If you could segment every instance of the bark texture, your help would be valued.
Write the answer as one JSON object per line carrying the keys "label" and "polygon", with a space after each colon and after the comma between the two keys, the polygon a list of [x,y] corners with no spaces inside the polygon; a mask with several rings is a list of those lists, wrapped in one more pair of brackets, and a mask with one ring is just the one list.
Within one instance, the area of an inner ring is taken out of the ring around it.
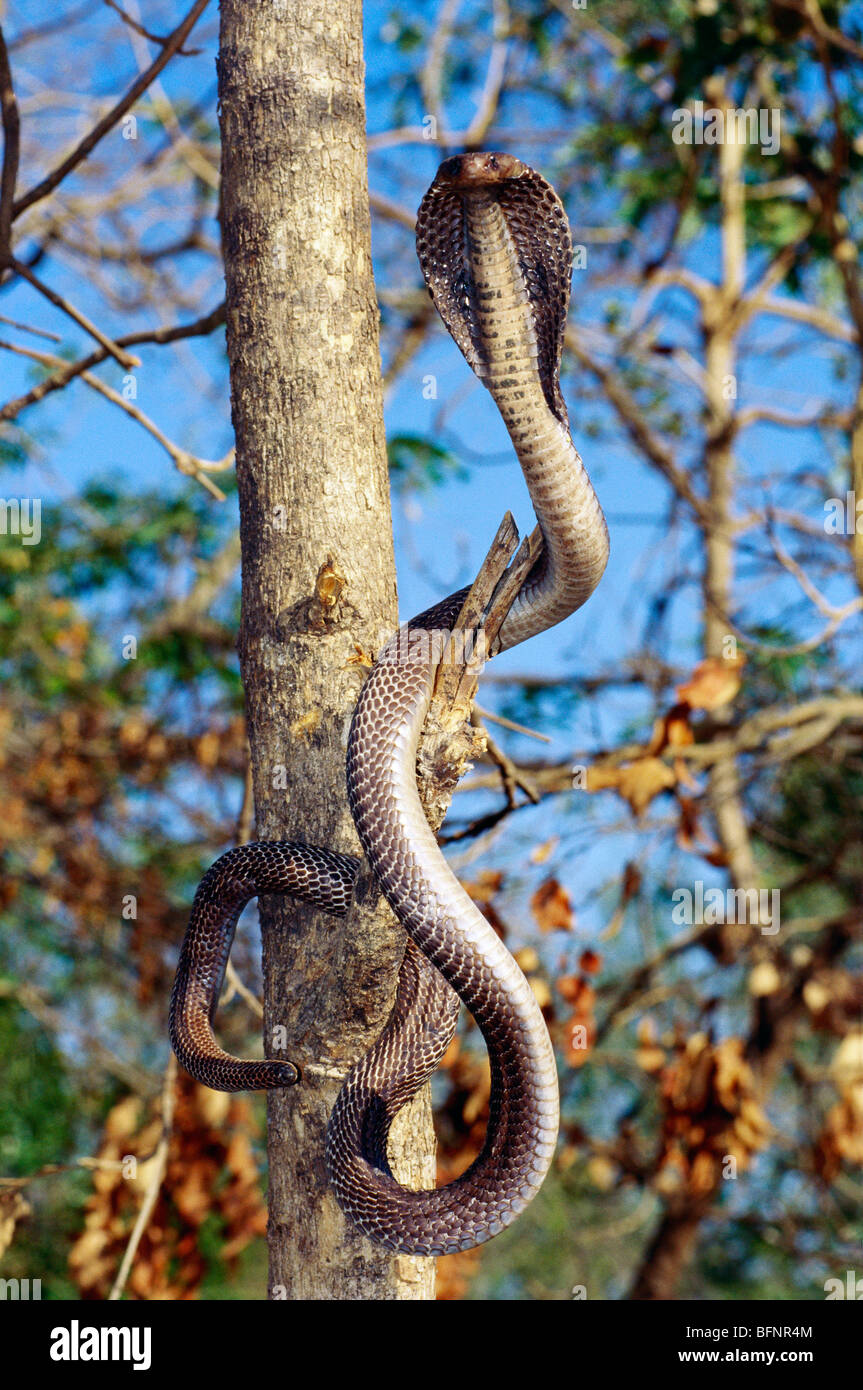
{"label": "bark texture", "polygon": [[[381,396],[376,302],[371,265],[360,0],[333,6],[318,0],[222,0],[219,70],[228,346],[240,500],[243,582],[241,664],[246,696],[258,839],[298,839],[358,854],[359,849],[346,801],[344,764],[348,725],[367,666],[396,622],[396,591]],[[301,1086],[269,1097],[270,1298],[395,1299],[433,1297],[433,1261],[393,1255],[362,1238],[329,1194],[324,1162],[325,1128],[341,1080],[323,1071],[344,1072],[377,1035],[389,1011],[405,937],[366,879],[357,893],[362,902],[345,924],[275,898],[261,900],[265,982],[265,1053],[295,1059],[306,1072]],[[401,1117],[394,1145],[395,1170],[415,1186],[434,1185],[433,1134],[426,1096]]]}

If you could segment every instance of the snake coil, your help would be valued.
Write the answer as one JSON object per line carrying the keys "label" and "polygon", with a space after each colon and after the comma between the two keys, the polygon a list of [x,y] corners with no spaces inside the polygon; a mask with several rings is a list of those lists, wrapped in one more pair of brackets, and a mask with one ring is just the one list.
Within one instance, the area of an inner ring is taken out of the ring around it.
{"label": "snake coil", "polygon": [[[437,669],[426,644],[405,641],[403,630],[384,647],[360,695],[348,739],[347,779],[350,808],[369,864],[408,936],[393,1011],[381,1035],[344,1081],[327,1129],[327,1166],[338,1203],[370,1238],[403,1253],[433,1255],[468,1249],[495,1236],[519,1214],[539,1189],[553,1157],[560,1115],[554,1053],[540,1009],[519,967],[449,869],[424,816],[416,787],[416,753]],[[523,469],[543,538],[543,547],[501,628],[496,651],[513,646],[561,621],[587,600],[603,573],[609,551],[604,517],[569,431],[558,379],[573,262],[570,232],[563,206],[548,181],[513,156],[495,152],[459,156],[443,162],[418,211],[417,252],[429,290],[449,332],[498,405]],[[244,904],[260,893],[287,893],[340,916],[347,912],[359,864],[352,857],[300,844],[274,842],[243,845],[222,856],[200,881],[182,948],[171,1003],[171,1040],[180,1061],[195,1078],[218,1090],[258,1089],[291,1085],[300,1074],[290,1061],[238,1061],[218,1047],[212,1025],[236,925]],[[393,1117],[433,1073],[454,1034],[460,1001],[474,1016],[488,1047],[492,1081],[487,1140],[468,1171],[443,1188],[418,1192],[401,1187],[388,1168],[387,1139]],[[411,621],[406,632],[452,629],[467,592],[462,589]]]}

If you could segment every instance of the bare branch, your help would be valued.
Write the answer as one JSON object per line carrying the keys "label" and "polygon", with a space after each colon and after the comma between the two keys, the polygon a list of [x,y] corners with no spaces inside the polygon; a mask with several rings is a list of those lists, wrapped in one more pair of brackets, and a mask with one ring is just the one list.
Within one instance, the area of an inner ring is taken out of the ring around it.
{"label": "bare branch", "polygon": [[608,399],[635,444],[672,486],[677,494],[686,501],[704,524],[711,525],[711,519],[705,504],[694,491],[686,473],[677,466],[670,451],[647,425],[641,408],[622,383],[618,374],[587,352],[574,329],[567,329],[565,342],[577,360],[597,377]]}
{"label": "bare branch", "polygon": [[162,1132],[156,1151],[151,1179],[116,1277],[108,1297],[109,1301],[116,1301],[120,1299],[131,1269],[138,1246],[154,1209],[165,1174],[173,1123],[177,1061],[172,1052],[166,1068],[162,1093]]}
{"label": "bare branch", "polygon": [[[207,476],[208,472],[225,470],[233,465],[235,452],[232,447],[223,459],[216,461],[202,460],[174,443],[136,406],[89,371],[82,371],[79,376],[88,385],[123,410],[144,427],[162,446],[172,459],[179,471],[196,479],[219,501],[225,501],[225,495]],[[56,365],[62,361],[52,354],[39,352],[0,340],[0,347],[48,365]]]}
{"label": "bare branch", "polygon": [[38,184],[28,191],[13,205],[13,220],[30,207],[48,195],[76,168],[83,162],[99,142],[134,104],[180,48],[199,17],[207,6],[210,0],[195,0],[195,4],[181,23],[165,42],[158,56],[146,71],[139,76],[120,100],[92,129],[66,158]]}
{"label": "bare branch", "polygon": [[[126,25],[136,33],[151,42],[163,47],[170,42],[170,36],[159,36],[146,29],[141,23],[125,12],[115,0],[103,0],[104,3],[117,13]],[[197,56],[203,50],[197,49],[188,49],[181,47],[176,50],[179,56]]]}
{"label": "bare branch", "polygon": [[103,347],[107,354],[115,358],[119,364],[127,368],[140,366],[140,359],[132,354],[127,353],[115,342],[98,328],[89,318],[76,308],[67,300],[35,276],[28,266],[12,257],[8,257],[8,265],[56,307],[70,317]]}
{"label": "bare branch", "polygon": [[5,37],[0,25],[0,100],[4,138],[4,149],[2,169],[0,176],[0,264],[11,255],[11,226],[20,152],[20,118],[14,89]]}
{"label": "bare branch", "polygon": [[[110,354],[104,349],[71,363],[64,363],[52,375],[36,385],[24,395],[13,399],[0,408],[0,421],[15,419],[26,408],[38,402],[52,392],[63,388],[73,379],[106,359]],[[207,314],[188,324],[174,325],[139,331],[121,337],[117,342],[120,347],[149,344],[166,344],[209,334],[225,322],[225,306],[223,301]]]}

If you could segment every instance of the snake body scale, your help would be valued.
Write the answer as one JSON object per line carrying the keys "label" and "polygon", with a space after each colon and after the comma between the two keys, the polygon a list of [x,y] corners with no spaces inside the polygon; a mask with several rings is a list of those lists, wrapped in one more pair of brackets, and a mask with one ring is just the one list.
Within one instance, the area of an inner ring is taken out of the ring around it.
{"label": "snake body scale", "polygon": [[[462,589],[416,617],[383,648],[360,695],[348,738],[347,781],[350,808],[370,867],[408,936],[393,1011],[381,1035],[346,1077],[328,1124],[326,1157],[330,1180],[341,1207],[371,1239],[402,1253],[433,1255],[468,1249],[495,1236],[519,1214],[539,1189],[553,1157],[559,1121],[557,1073],[551,1042],[534,994],[515,961],[449,869],[423,813],[416,785],[416,755],[437,669],[425,643],[405,643],[405,634],[452,629],[468,591]],[[552,187],[536,172],[508,153],[476,153],[445,160],[421,203],[417,223],[417,251],[428,288],[449,332],[496,402],[519,457],[542,533],[543,548],[500,629],[494,651],[509,648],[563,620],[588,599],[606,567],[609,540],[602,512],[572,439],[558,382],[569,293],[573,249],[566,214]],[[350,856],[293,842],[258,843],[233,848],[213,865],[199,884],[181,951],[171,1003],[171,1040],[179,1059],[193,1077],[218,1090],[260,1089],[294,1084],[300,1073],[290,1061],[238,1061],[218,1047],[212,1025],[236,923],[245,904],[260,893],[290,894],[337,915],[347,913],[359,864]],[[386,1156],[391,1119],[433,1073],[455,1032],[460,1001],[470,1010],[487,1044],[492,1080],[487,1134],[482,1153],[465,1173],[443,1188],[413,1192],[394,1180]]]}

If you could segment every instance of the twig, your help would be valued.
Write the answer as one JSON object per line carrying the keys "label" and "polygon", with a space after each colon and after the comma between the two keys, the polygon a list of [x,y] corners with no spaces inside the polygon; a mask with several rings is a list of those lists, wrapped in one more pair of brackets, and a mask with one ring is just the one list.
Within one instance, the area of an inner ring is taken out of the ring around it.
{"label": "twig", "polygon": [[[510,810],[516,806],[515,789],[521,789],[533,804],[538,804],[541,798],[530,780],[492,739],[485,729],[486,756],[498,767]],[[481,721],[474,706],[470,720],[476,728],[481,728]]]}
{"label": "twig", "polygon": [[0,978],[0,998],[13,998],[29,1013],[45,1026],[57,1032],[73,1033],[96,1062],[105,1072],[116,1077],[133,1090],[142,1094],[151,1094],[153,1079],[150,1073],[134,1064],[125,1062],[118,1058],[88,1031],[76,1025],[46,1002],[38,990],[27,983]]}
{"label": "twig", "polygon": [[779,299],[774,296],[747,298],[746,304],[751,316],[757,313],[785,318],[811,326],[826,335],[841,341],[852,343],[858,343],[858,334],[854,325],[815,305],[810,305],[791,299]]}
{"label": "twig", "polygon": [[176,1058],[172,1052],[166,1067],[162,1092],[162,1134],[154,1156],[154,1172],[134,1226],[115,1280],[108,1297],[108,1301],[119,1301],[124,1288],[138,1247],[156,1203],[165,1172],[172,1131],[177,1070]]}
{"label": "twig", "polygon": [[863,60],[863,47],[840,31],[827,24],[816,0],[786,0],[786,4],[806,16],[816,35],[830,44],[844,50],[859,60]]}
{"label": "twig", "polygon": [[427,113],[433,117],[439,132],[443,131],[444,125],[442,99],[442,80],[446,53],[461,0],[443,0],[428,47],[428,56],[424,67],[420,75],[420,86]]}
{"label": "twig", "polygon": [[27,265],[10,255],[7,259],[7,264],[56,307],[70,317],[103,347],[107,353],[115,358],[119,364],[128,369],[142,365],[140,359],[124,351],[120,346],[104,333],[86,316],[62,296],[36,277]]}
{"label": "twig", "polygon": [[[115,0],[103,0],[103,2],[116,12],[127,26],[135,32],[149,41],[163,47],[170,42],[170,36],[159,36],[146,29],[141,23],[125,12]],[[181,47],[175,50],[179,56],[198,56],[202,50],[198,49],[186,49]]]}
{"label": "twig", "polygon": [[636,446],[668,481],[678,495],[688,503],[703,524],[710,525],[712,521],[707,505],[694,491],[686,473],[677,467],[671,452],[647,426],[642,409],[622,384],[619,373],[606,366],[587,352],[573,330],[567,330],[565,342],[579,362],[597,377],[608,399]]}
{"label": "twig", "polygon": [[369,191],[369,202],[372,209],[391,220],[398,223],[413,232],[416,226],[416,216],[408,209],[385,196],[374,191]]}
{"label": "twig", "polygon": [[466,133],[464,143],[467,148],[480,145],[492,123],[497,111],[505,70],[508,48],[507,37],[510,21],[509,11],[506,0],[492,0],[493,14],[493,37],[486,76],[475,114]]}
{"label": "twig", "polygon": [[65,179],[68,174],[84,161],[99,142],[134,104],[183,44],[197,20],[210,0],[195,0],[195,4],[181,23],[165,42],[160,53],[147,70],[139,76],[120,100],[92,129],[66,158],[38,184],[28,191],[13,205],[13,220],[28,208],[45,197]]}
{"label": "twig", "polygon": [[[254,798],[251,756],[247,746],[243,796],[235,836],[237,845],[243,845],[250,841],[254,816]],[[226,983],[229,987],[222,996],[220,1005],[227,1003],[234,994],[239,995],[258,1018],[263,1018],[263,1007],[260,1000],[241,978],[229,957],[225,974]]]}
{"label": "twig", "polygon": [[92,0],[86,0],[83,4],[62,14],[53,16],[45,22],[19,32],[10,42],[10,48],[14,51],[61,31],[68,25],[76,24],[81,19],[90,18],[92,14]]}
{"label": "twig", "polygon": [[840,608],[830,603],[810,579],[803,569],[785,548],[775,532],[773,513],[768,509],[766,514],[768,525],[768,538],[777,560],[797,581],[801,589],[817,608],[822,615],[832,619],[843,620],[863,607],[863,600],[859,597]]}
{"label": "twig", "polygon": [[[14,419],[24,409],[38,402],[53,391],[61,389],[77,376],[102,362],[110,355],[107,350],[103,349],[71,363],[66,363],[48,378],[37,384],[24,395],[13,399],[0,408],[0,421]],[[120,347],[147,344],[167,344],[196,336],[204,336],[223,324],[225,320],[225,306],[224,301],[207,314],[189,324],[166,326],[154,329],[142,330],[123,336],[117,341]]]}
{"label": "twig", "polygon": [[[144,641],[149,642],[179,631],[193,631],[196,621],[204,615],[217,597],[234,576],[240,561],[240,542],[239,533],[234,531],[222,548],[198,575],[189,591],[169,603],[154,621],[146,626],[142,635]],[[244,843],[238,836],[238,843]]]}
{"label": "twig", "polygon": [[551,737],[544,735],[537,731],[501,715],[495,713],[474,702],[474,710],[486,720],[496,723],[505,728],[545,743],[552,743]]}
{"label": "twig", "polygon": [[20,152],[20,120],[5,38],[0,25],[0,103],[2,107],[2,123],[4,135],[4,149],[2,169],[0,176],[0,264],[11,255],[11,228]]}
{"label": "twig", "polygon": [[172,459],[179,472],[196,479],[216,500],[226,501],[226,494],[206,475],[210,471],[223,471],[233,465],[235,452],[233,446],[222,459],[213,461],[201,459],[175,444],[137,407],[91,373],[83,372],[81,377],[90,386],[122,409],[145,428],[162,446]]}
{"label": "twig", "polygon": [[[863,720],[863,696],[845,695],[813,699],[793,708],[769,707],[745,720],[725,738],[666,748],[651,755],[671,763],[682,760],[707,768],[717,761],[765,750],[770,761],[784,761],[827,740],[844,721]],[[527,761],[515,765],[519,774],[528,776],[533,786],[544,796],[572,790],[572,766],[591,757],[595,764],[611,768],[647,756],[647,745],[626,744],[609,753],[579,754],[565,762],[553,764]],[[458,791],[464,793],[480,790],[495,790],[499,780],[497,774],[478,772],[459,786]]]}
{"label": "twig", "polygon": [[58,343],[62,343],[62,336],[43,329],[37,328],[19,321],[15,320],[4,315],[0,315],[0,322],[21,331]]}
{"label": "twig", "polygon": [[[201,460],[169,439],[147,415],[89,371],[83,371],[79,375],[86,384],[126,412],[156,438],[172,459],[179,471],[196,479],[219,501],[226,501],[226,496],[207,476],[207,471],[223,471],[232,465],[235,451],[232,447],[222,460],[214,461]],[[62,360],[51,354],[39,352],[0,340],[0,347],[35,360],[45,364],[54,365]]]}
{"label": "twig", "polygon": [[64,1174],[82,1169],[90,1171],[122,1171],[125,1165],[125,1159],[109,1159],[83,1156],[65,1163],[49,1163],[26,1175],[15,1177],[0,1177],[0,1190],[20,1190],[43,1178]]}

